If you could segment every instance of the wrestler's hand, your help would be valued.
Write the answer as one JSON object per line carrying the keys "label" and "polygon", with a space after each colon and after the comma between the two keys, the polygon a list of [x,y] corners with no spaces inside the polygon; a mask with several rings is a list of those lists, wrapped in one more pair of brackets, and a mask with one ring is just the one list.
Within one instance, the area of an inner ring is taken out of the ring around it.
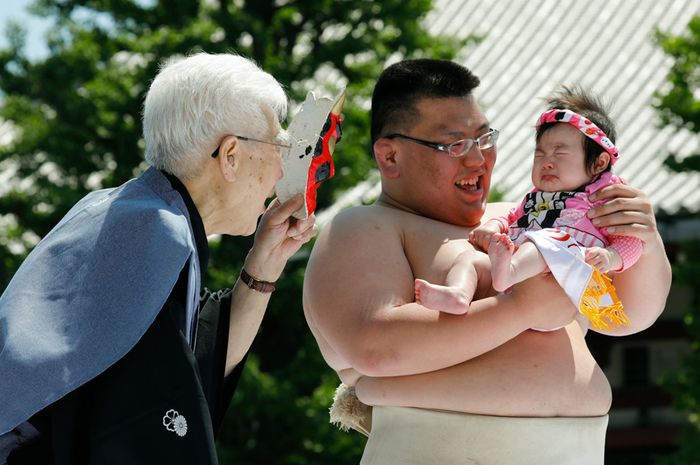
{"label": "wrestler's hand", "polygon": [[597,268],[600,272],[605,273],[621,269],[623,265],[623,261],[619,254],[616,250],[611,248],[607,249],[599,247],[590,247],[585,249],[585,262]]}
{"label": "wrestler's hand", "polygon": [[542,273],[513,286],[512,294],[521,309],[527,313],[530,320],[530,327],[546,330],[559,328],[568,324],[573,321],[578,313],[577,309],[550,273]]}
{"label": "wrestler's hand", "polygon": [[608,234],[631,236],[641,239],[645,244],[645,252],[648,247],[653,247],[661,244],[658,233],[653,207],[647,196],[640,190],[625,184],[614,184],[603,188],[589,196],[590,201],[607,200],[606,202],[591,209],[588,214],[595,226],[607,228]]}
{"label": "wrestler's hand", "polygon": [[282,204],[278,199],[272,201],[261,218],[255,236],[254,243],[246,259],[244,267],[249,274],[260,280],[273,282],[277,280],[285,266],[288,259],[299,250],[301,246],[317,234],[318,228],[315,223],[316,217],[312,215],[302,221],[291,216],[303,206],[304,200],[301,193]]}
{"label": "wrestler's hand", "polygon": [[494,234],[503,232],[499,221],[495,220],[488,220],[483,224],[472,230],[469,234],[469,242],[478,247],[485,252],[488,252],[489,245]]}

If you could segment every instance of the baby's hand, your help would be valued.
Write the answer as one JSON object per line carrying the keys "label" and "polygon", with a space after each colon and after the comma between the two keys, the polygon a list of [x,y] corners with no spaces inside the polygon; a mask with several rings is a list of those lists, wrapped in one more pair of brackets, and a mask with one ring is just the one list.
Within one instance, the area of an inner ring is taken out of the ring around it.
{"label": "baby's hand", "polygon": [[497,233],[502,233],[501,224],[498,220],[490,220],[469,232],[469,241],[474,245],[487,252],[493,235]]}
{"label": "baby's hand", "polygon": [[608,249],[597,247],[590,247],[585,250],[585,261],[596,268],[603,273],[621,269],[622,267],[622,260],[618,253],[613,249]]}

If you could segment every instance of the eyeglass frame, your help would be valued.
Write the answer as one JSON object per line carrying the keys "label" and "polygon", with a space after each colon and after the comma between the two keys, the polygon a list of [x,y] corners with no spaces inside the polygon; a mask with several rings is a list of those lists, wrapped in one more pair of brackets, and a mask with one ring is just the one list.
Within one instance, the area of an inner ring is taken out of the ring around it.
{"label": "eyeglass frame", "polygon": [[[234,135],[232,136],[241,140],[246,141],[252,141],[261,143],[275,146],[285,148],[290,148],[293,146],[290,144],[286,144],[274,142],[266,141],[249,137]],[[211,155],[212,158],[216,158],[219,154],[220,148],[220,143],[215,150]]]}
{"label": "eyeglass frame", "polygon": [[[397,138],[408,140],[444,153],[453,158],[460,158],[466,156],[475,144],[481,150],[489,150],[495,147],[500,133],[501,132],[494,128],[489,128],[488,132],[474,139],[467,138],[458,140],[449,144],[445,144],[423,140],[399,133],[393,133],[382,137],[390,140]],[[455,156],[450,150],[453,146],[464,142],[471,142],[463,152],[464,153]],[[492,147],[481,147],[481,140],[486,137],[490,137],[494,138]]]}

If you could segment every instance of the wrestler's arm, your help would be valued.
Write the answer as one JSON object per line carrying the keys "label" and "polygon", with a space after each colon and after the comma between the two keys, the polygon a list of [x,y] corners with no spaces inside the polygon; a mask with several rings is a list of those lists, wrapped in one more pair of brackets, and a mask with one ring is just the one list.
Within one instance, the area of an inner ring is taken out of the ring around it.
{"label": "wrestler's arm", "polygon": [[610,234],[632,236],[641,239],[644,243],[643,253],[635,265],[614,277],[614,283],[619,296],[631,321],[630,326],[599,331],[604,334],[621,336],[641,331],[652,325],[664,309],[671,283],[671,267],[665,252],[663,243],[657,229],[653,208],[648,198],[641,190],[622,184],[616,184],[606,187],[591,195],[591,200],[612,199],[592,209],[589,214],[596,226],[607,227]]}
{"label": "wrestler's arm", "polygon": [[[304,289],[305,310],[315,322],[316,328],[336,353],[361,374],[372,376],[393,376],[427,372],[454,365],[481,355],[507,342],[530,327],[536,327],[539,321],[549,327],[566,324],[573,319],[574,309],[558,286],[546,278],[538,278],[539,282],[511,295],[492,297],[473,302],[467,315],[450,315],[430,310],[413,302],[414,276],[405,254],[401,232],[389,213],[380,216],[376,207],[360,207],[342,212],[326,227],[317,240],[306,270]],[[533,306],[522,303],[535,300],[543,291],[552,297],[548,305]]]}
{"label": "wrestler's arm", "polygon": [[369,405],[414,407],[503,416],[591,416],[606,414],[610,406],[610,388],[602,371],[588,351],[585,341],[577,324],[572,324],[560,330],[548,332],[526,331],[507,343],[481,356],[457,365],[437,371],[407,376],[383,377],[361,377],[356,384],[356,392],[359,399]]}

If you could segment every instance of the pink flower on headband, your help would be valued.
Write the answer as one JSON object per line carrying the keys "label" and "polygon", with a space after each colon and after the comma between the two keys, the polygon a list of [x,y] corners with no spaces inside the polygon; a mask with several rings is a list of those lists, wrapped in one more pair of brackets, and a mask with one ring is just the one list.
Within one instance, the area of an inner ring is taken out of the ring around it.
{"label": "pink flower on headband", "polygon": [[617,148],[602,130],[596,124],[579,114],[567,109],[554,109],[543,112],[540,116],[536,127],[539,128],[542,124],[549,123],[569,123],[578,129],[587,137],[593,140],[611,155],[611,163],[613,166],[619,157],[619,152]]}

